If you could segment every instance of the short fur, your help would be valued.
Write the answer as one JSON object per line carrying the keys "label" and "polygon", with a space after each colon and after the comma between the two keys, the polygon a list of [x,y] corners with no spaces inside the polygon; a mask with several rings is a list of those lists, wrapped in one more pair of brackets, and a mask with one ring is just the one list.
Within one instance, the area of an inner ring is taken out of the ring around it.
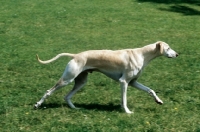
{"label": "short fur", "polygon": [[165,56],[169,58],[174,58],[178,56],[176,52],[169,47],[169,45],[161,41],[156,42],[156,43],[145,46],[141,48],[130,49],[118,50],[112,51],[114,50],[95,50],[85,51],[77,54],[63,53],[59,54],[55,57],[49,60],[45,61],[40,60],[37,54],[38,61],[43,64],[47,64],[56,60],[60,57],[65,56],[71,57],[72,59],[67,65],[65,70],[62,76],[59,80],[56,85],[46,92],[39,102],[35,103],[35,108],[38,108],[44,101],[46,97],[50,95],[56,90],[70,83],[75,79],[75,84],[72,90],[66,95],[65,99],[68,104],[71,108],[76,108],[71,101],[71,97],[79,90],[82,88],[87,81],[88,72],[98,71],[113,79],[117,81],[121,84],[121,91],[122,99],[121,104],[126,113],[132,113],[127,106],[127,89],[128,85],[143,90],[147,92],[154,97],[155,101],[159,104],[163,104],[162,100],[159,98],[153,90],[137,82],[138,77],[141,75],[142,71],[147,64],[153,59],[159,56]]}

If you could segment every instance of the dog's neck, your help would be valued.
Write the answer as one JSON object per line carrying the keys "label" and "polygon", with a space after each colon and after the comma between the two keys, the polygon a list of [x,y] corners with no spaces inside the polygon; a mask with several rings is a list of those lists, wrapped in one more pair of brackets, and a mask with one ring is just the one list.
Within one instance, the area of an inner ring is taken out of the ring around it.
{"label": "dog's neck", "polygon": [[143,52],[142,52],[144,60],[144,66],[146,66],[150,61],[159,56],[161,56],[159,49],[157,49],[156,44],[152,44],[142,47],[143,51],[142,49]]}

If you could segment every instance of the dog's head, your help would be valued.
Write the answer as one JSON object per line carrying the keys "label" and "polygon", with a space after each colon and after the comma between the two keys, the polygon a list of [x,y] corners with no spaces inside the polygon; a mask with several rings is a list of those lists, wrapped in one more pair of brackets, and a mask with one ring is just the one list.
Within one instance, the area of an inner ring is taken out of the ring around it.
{"label": "dog's head", "polygon": [[159,51],[161,55],[162,55],[169,58],[174,58],[178,56],[178,53],[177,53],[172,49],[170,47],[167,43],[160,41],[158,42],[156,42],[156,47]]}

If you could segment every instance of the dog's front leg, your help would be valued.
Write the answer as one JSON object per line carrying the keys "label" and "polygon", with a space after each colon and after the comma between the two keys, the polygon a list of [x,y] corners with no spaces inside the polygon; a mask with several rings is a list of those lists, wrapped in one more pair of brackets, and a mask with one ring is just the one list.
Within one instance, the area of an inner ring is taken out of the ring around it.
{"label": "dog's front leg", "polygon": [[154,97],[155,101],[159,104],[163,104],[163,101],[158,97],[154,91],[154,90],[151,89],[143,85],[136,81],[131,81],[129,84],[129,85],[137,88],[143,90],[147,92],[152,96]]}
{"label": "dog's front leg", "polygon": [[121,103],[123,104],[121,104],[126,113],[130,113],[128,114],[134,113],[128,109],[127,104],[127,92],[128,82],[127,84],[126,80],[124,80],[120,79],[121,91]]}

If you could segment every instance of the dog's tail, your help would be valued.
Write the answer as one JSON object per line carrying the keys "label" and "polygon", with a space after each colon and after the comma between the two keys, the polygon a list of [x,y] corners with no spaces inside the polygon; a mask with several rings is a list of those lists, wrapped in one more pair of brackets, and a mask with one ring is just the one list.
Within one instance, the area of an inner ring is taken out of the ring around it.
{"label": "dog's tail", "polygon": [[37,60],[41,63],[43,64],[47,64],[52,62],[63,56],[75,57],[74,56],[74,54],[66,53],[61,53],[59,54],[53,58],[49,60],[44,61],[40,60],[38,55],[36,55]]}

